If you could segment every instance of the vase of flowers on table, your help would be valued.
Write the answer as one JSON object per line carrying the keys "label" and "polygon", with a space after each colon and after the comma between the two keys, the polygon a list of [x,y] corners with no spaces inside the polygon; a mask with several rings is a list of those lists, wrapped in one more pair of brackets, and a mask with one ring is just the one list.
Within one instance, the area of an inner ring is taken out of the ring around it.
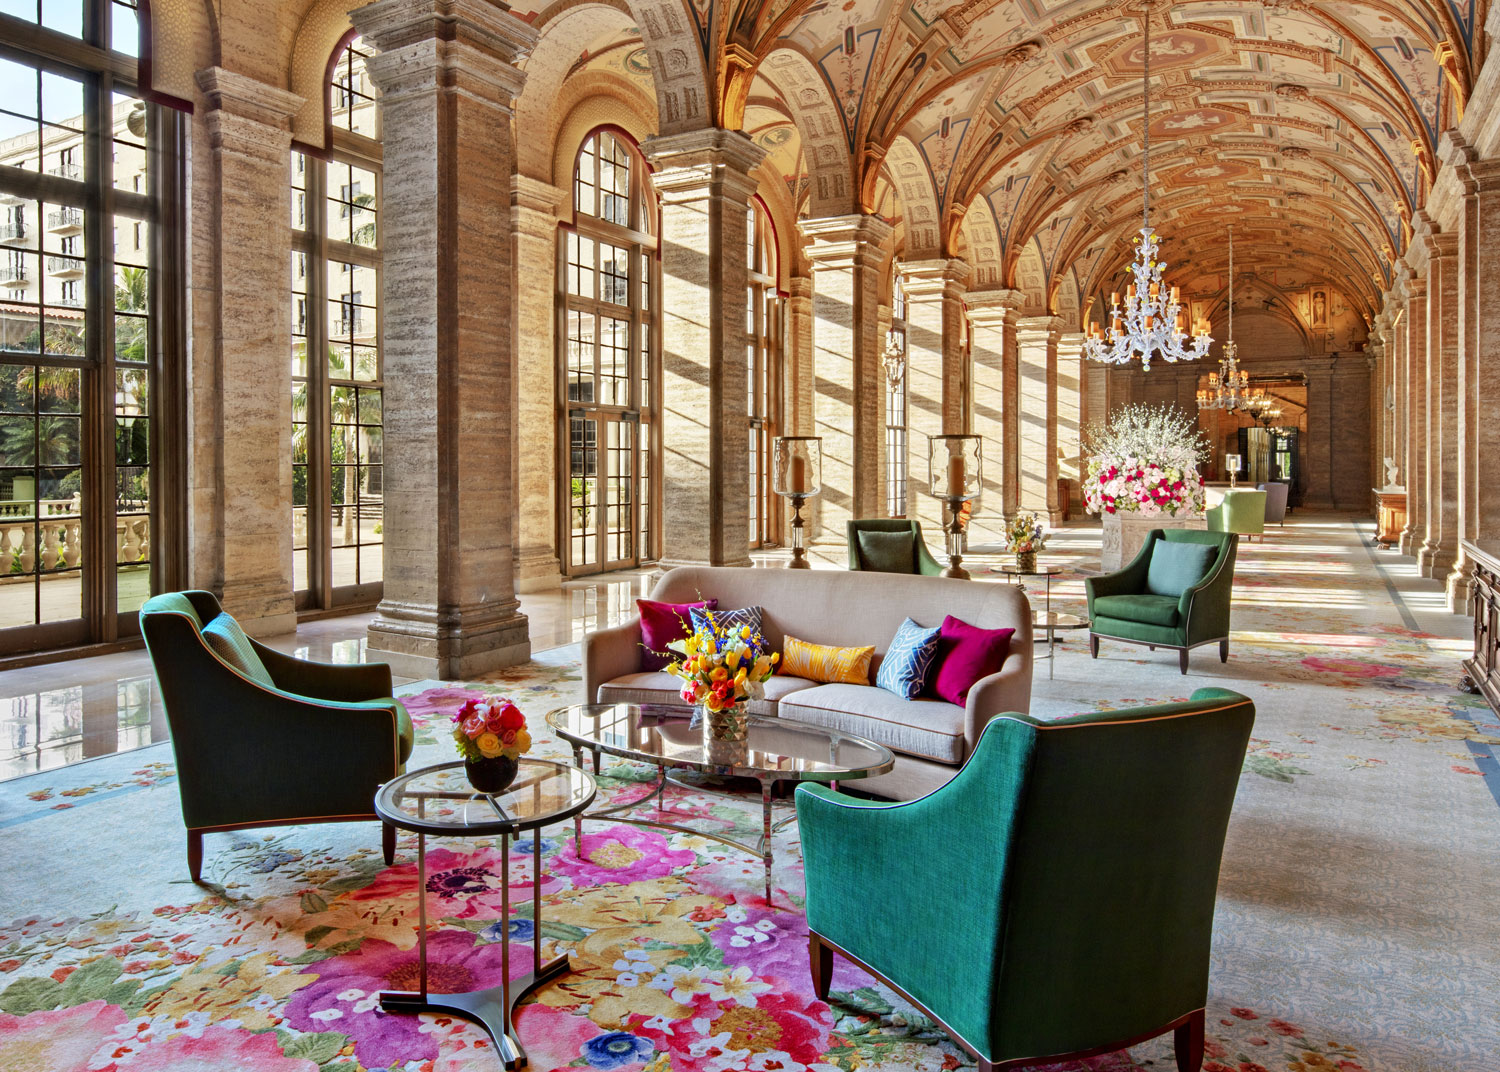
{"label": "vase of flowers on table", "polygon": [[1204,503],[1204,490],[1198,467],[1208,456],[1208,446],[1193,417],[1170,405],[1131,404],[1114,411],[1105,424],[1091,426],[1084,432],[1084,446],[1089,455],[1084,483],[1086,511],[1104,516],[1134,513],[1144,518],[1201,514]]}
{"label": "vase of flowers on table", "polygon": [[1004,532],[1007,550],[1014,554],[1017,569],[1023,572],[1035,572],[1037,551],[1046,546],[1045,525],[1036,513],[1017,514],[1007,525]]}
{"label": "vase of flowers on table", "polygon": [[666,645],[678,657],[665,669],[682,680],[681,698],[697,708],[707,739],[717,741],[744,741],[748,730],[747,701],[764,696],[763,684],[772,674],[780,655],[764,651],[764,638],[749,627],[720,623],[711,612],[699,619],[700,625],[686,637]]}
{"label": "vase of flowers on table", "polygon": [[468,700],[453,716],[453,738],[465,764],[465,772],[472,787],[479,792],[489,794],[500,793],[510,786],[518,773],[519,759],[531,746],[532,742],[524,715],[512,701],[501,697],[482,700]]}

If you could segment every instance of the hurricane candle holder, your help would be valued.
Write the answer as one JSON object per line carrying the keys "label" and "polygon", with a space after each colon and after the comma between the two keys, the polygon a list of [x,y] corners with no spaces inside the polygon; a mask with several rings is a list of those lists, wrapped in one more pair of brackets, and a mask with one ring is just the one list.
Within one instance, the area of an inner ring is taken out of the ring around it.
{"label": "hurricane candle holder", "polygon": [[811,569],[806,557],[804,522],[801,513],[805,500],[820,493],[821,437],[786,436],[776,438],[773,445],[772,469],[772,491],[790,500],[793,511],[791,526],[791,559],[787,568],[798,569]]}
{"label": "hurricane candle holder", "polygon": [[929,493],[947,505],[946,534],[946,551],[950,564],[941,572],[941,576],[960,579],[970,579],[970,573],[961,567],[963,547],[962,507],[964,503],[978,498],[982,487],[982,439],[977,435],[947,434],[929,437],[929,462],[928,485]]}
{"label": "hurricane candle holder", "polygon": [[1242,460],[1240,454],[1227,454],[1225,460],[1226,469],[1230,475],[1230,482],[1231,488],[1235,488],[1237,481],[1237,477],[1242,467]]}

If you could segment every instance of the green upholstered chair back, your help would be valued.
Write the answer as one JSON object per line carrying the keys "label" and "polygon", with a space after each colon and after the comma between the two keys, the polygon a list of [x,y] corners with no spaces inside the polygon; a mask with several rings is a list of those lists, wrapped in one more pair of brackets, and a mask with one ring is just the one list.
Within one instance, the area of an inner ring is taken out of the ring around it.
{"label": "green upholstered chair back", "polygon": [[1208,529],[1213,531],[1242,534],[1263,534],[1267,500],[1267,492],[1246,488],[1225,490],[1222,502],[1206,511]]}
{"label": "green upholstered chair back", "polygon": [[846,533],[849,571],[858,571],[866,569],[861,557],[859,542],[859,532],[886,533],[910,533],[914,536],[915,554],[913,573],[930,576],[937,576],[943,567],[932,555],[925,542],[920,522],[906,519],[875,518],[850,520],[846,524]]}
{"label": "green upholstered chair back", "polygon": [[1165,530],[1153,530],[1148,539],[1145,551],[1151,553],[1157,540],[1175,543],[1191,543],[1213,546],[1218,549],[1218,553],[1211,563],[1205,575],[1212,575],[1225,568],[1232,569],[1236,557],[1238,542],[1235,533],[1189,529],[1169,529]]}

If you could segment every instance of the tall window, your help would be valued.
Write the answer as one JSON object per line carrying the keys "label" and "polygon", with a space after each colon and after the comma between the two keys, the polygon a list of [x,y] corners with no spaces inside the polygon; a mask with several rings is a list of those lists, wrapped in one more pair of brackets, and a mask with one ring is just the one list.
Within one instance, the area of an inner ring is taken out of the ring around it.
{"label": "tall window", "polygon": [[887,340],[886,377],[887,512],[891,517],[905,517],[907,510],[907,376],[908,340],[906,318],[906,300],[901,279],[899,275],[893,278],[892,297],[892,322]]}
{"label": "tall window", "polygon": [[365,71],[366,50],[356,37],[337,51],[328,88],[332,125],[329,161],[293,152],[291,165],[293,249],[291,270],[293,411],[293,527],[295,584],[299,609],[374,603],[381,596],[383,557],[383,374],[380,321],[381,261],[379,224],[381,161],[376,93]]}
{"label": "tall window", "polygon": [[181,371],[162,340],[162,322],[180,317],[167,269],[158,270],[158,249],[168,249],[176,228],[161,207],[180,197],[169,154],[181,127],[177,117],[138,98],[134,84],[140,28],[134,4],[97,0],[20,0],[0,5],[0,149],[0,653],[110,640],[138,631],[135,612],[153,590],[182,581],[160,558],[161,456],[155,421],[174,403],[164,379]]}
{"label": "tall window", "polygon": [[749,440],[749,546],[757,547],[776,542],[775,498],[769,480],[771,445],[779,429],[782,307],[777,288],[776,249],[770,219],[758,200],[747,211],[747,348]]}
{"label": "tall window", "polygon": [[559,360],[565,402],[561,434],[566,447],[560,463],[564,495],[564,568],[571,576],[633,566],[656,557],[656,488],[659,448],[658,381],[656,210],[642,158],[624,138],[603,129],[589,136],[578,153],[573,186],[574,221],[561,230],[559,284],[563,308]]}

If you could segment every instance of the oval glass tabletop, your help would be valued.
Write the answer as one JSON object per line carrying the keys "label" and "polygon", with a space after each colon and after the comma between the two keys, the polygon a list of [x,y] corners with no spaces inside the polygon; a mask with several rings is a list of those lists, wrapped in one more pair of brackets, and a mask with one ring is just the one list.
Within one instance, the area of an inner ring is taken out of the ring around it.
{"label": "oval glass tabletop", "polygon": [[562,739],[578,746],[636,760],[715,773],[751,776],[773,775],[776,780],[838,781],[887,773],[895,764],[891,751],[873,741],[827,728],[772,717],[750,716],[747,739],[739,743],[709,739],[703,728],[691,725],[692,708],[680,706],[621,704],[572,705],[549,713],[547,723]]}
{"label": "oval glass tabletop", "polygon": [[489,795],[477,792],[469,783],[461,760],[420,769],[395,778],[378,790],[374,809],[381,818],[407,830],[453,836],[483,835],[530,829],[573,817],[590,806],[597,791],[593,777],[581,769],[549,760],[523,756],[515,780],[505,792]]}
{"label": "oval glass tabletop", "polygon": [[1065,572],[1064,567],[1054,566],[1039,566],[1028,570],[1022,569],[1014,564],[1007,563],[991,567],[990,572],[1014,576],[1055,576]]}

